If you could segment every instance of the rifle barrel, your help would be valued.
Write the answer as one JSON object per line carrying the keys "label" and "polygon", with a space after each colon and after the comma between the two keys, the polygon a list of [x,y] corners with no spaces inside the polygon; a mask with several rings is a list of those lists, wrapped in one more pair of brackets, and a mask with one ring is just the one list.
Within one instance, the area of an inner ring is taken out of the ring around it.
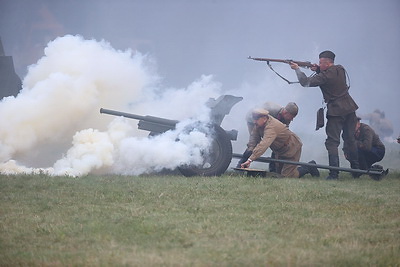
{"label": "rifle barrel", "polygon": [[258,61],[265,61],[270,62],[268,61],[274,62],[289,63],[289,60],[278,59],[264,58],[254,58],[250,56],[247,58],[250,59]]}
{"label": "rifle barrel", "polygon": [[305,61],[299,61],[288,59],[280,59],[262,58],[254,58],[250,56],[247,58],[250,59],[258,61],[265,61],[269,63],[270,62],[277,62],[290,64],[290,62],[293,62],[297,64],[302,67],[306,67],[308,68],[312,67],[312,66],[311,62]]}

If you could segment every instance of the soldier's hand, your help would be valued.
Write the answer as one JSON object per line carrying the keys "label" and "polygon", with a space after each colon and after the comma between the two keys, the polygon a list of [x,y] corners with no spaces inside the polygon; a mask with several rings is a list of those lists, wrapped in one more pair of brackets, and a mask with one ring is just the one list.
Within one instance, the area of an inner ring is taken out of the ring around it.
{"label": "soldier's hand", "polygon": [[252,161],[248,160],[247,161],[241,164],[241,168],[248,168],[250,166],[251,162]]}
{"label": "soldier's hand", "polygon": [[299,68],[298,64],[295,63],[291,61],[290,63],[289,63],[291,68],[295,70]]}
{"label": "soldier's hand", "polygon": [[317,71],[319,67],[319,65],[314,63],[314,65],[313,63],[310,69],[313,71]]}

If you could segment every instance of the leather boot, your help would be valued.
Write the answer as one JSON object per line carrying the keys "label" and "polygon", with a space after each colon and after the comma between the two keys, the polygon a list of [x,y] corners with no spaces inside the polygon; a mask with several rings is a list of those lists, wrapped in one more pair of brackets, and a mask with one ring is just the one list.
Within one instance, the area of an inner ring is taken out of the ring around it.
{"label": "leather boot", "polygon": [[[309,167],[309,169],[311,176],[316,177],[320,177],[320,173],[318,169],[319,168],[313,167]],[[307,163],[315,164],[317,163],[313,160],[312,160]]]}
{"label": "leather boot", "polygon": [[305,166],[299,166],[297,169],[299,173],[299,178],[300,178],[309,173],[310,173],[309,168]]}
{"label": "leather boot", "polygon": [[[335,167],[339,167],[339,156],[337,155],[333,155],[329,154],[328,157],[329,162],[329,166]],[[329,174],[326,178],[326,180],[334,180],[338,179],[339,171],[337,170],[331,170],[330,169]]]}
{"label": "leather boot", "polygon": [[[360,166],[358,158],[358,153],[352,152],[354,153],[349,153],[349,158],[350,165],[352,169],[360,169]],[[353,172],[351,173],[353,178],[358,178],[363,174],[359,173],[353,173]]]}
{"label": "leather boot", "polygon": [[[307,174],[312,174],[310,175],[314,177],[318,177],[321,175],[316,167],[304,166],[299,166],[298,169],[299,174],[299,178],[300,178]],[[315,164],[317,163],[313,160],[311,161],[307,162],[309,163]]]}

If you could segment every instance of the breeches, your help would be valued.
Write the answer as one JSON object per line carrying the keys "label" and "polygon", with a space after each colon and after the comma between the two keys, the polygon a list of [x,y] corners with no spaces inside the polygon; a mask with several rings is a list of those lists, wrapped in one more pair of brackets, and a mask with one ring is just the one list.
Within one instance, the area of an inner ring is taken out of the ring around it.
{"label": "breeches", "polygon": [[340,136],[342,132],[343,141],[345,145],[349,150],[350,153],[356,153],[357,148],[354,135],[357,119],[355,112],[354,112],[344,116],[327,116],[326,132],[327,138],[325,144],[328,154],[333,155],[338,155],[338,148],[340,144]]}
{"label": "breeches", "polygon": [[358,153],[360,166],[360,169],[367,170],[371,168],[372,164],[373,164],[382,160],[385,154],[385,150],[383,149],[379,149],[373,146],[371,150],[366,150],[358,149]]}
{"label": "breeches", "polygon": [[[281,154],[277,153],[276,152],[276,156],[278,159],[282,159],[286,160],[299,162],[301,155],[302,148],[302,144],[296,135],[292,137],[292,141],[290,145],[290,149],[286,152]],[[299,177],[299,173],[297,169],[297,165],[287,164],[279,164],[279,169],[281,170],[277,171],[285,177],[293,177],[297,178]]]}

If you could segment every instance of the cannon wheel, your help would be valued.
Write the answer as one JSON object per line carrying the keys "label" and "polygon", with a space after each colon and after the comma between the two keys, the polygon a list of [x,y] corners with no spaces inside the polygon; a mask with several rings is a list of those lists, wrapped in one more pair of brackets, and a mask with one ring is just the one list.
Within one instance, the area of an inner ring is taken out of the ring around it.
{"label": "cannon wheel", "polygon": [[223,174],[229,166],[232,158],[232,146],[231,141],[225,130],[218,125],[215,124],[211,126],[213,130],[214,137],[212,143],[209,153],[205,154],[203,164],[200,166],[187,166],[178,168],[181,173],[186,177],[197,176],[219,176]]}

